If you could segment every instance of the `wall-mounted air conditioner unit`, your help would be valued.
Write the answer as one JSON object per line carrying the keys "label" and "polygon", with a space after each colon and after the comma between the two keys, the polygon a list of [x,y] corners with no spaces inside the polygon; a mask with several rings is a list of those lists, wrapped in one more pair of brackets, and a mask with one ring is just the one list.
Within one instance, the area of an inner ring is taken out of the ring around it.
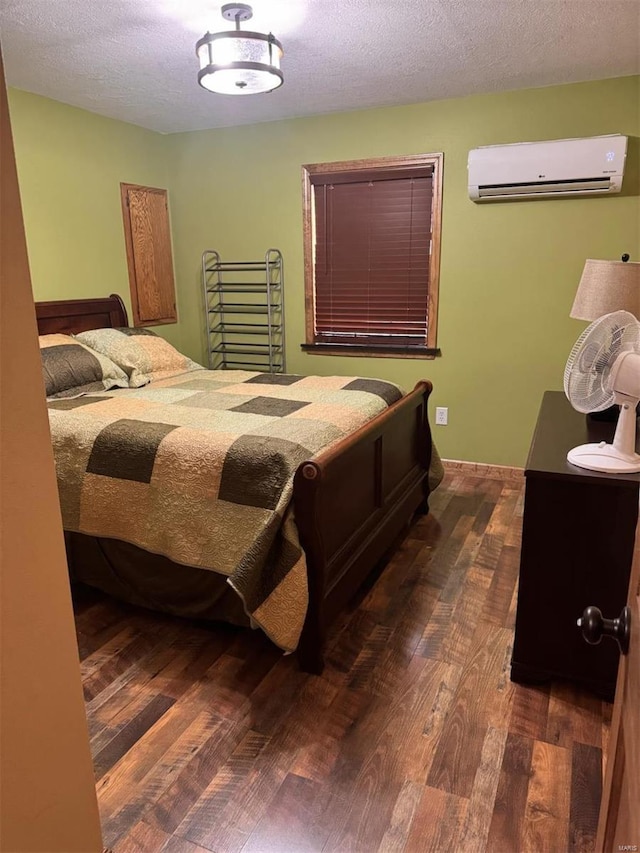
{"label": "wall-mounted air conditioner unit", "polygon": [[628,137],[621,135],[607,135],[597,137],[581,138],[480,147],[469,152],[468,165],[469,197],[476,202],[534,198],[597,195],[606,195],[621,192]]}

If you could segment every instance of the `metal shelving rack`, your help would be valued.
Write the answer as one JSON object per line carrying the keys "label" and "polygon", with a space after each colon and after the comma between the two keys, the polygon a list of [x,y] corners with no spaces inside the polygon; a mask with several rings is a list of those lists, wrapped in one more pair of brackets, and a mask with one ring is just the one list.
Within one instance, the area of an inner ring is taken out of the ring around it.
{"label": "metal shelving rack", "polygon": [[282,253],[276,249],[268,249],[262,261],[222,261],[217,251],[209,249],[202,254],[202,276],[205,306],[208,361],[209,369],[254,369],[264,372],[285,373],[284,281]]}

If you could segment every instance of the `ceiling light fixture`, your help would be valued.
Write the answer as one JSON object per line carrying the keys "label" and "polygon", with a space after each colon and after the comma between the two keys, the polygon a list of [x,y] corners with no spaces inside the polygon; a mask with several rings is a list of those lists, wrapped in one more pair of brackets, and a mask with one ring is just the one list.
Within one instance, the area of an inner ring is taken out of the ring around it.
{"label": "ceiling light fixture", "polygon": [[272,91],[282,85],[284,78],[279,64],[283,53],[282,45],[273,35],[240,30],[240,23],[249,20],[253,15],[252,7],[246,4],[231,3],[222,6],[221,13],[226,20],[235,21],[236,30],[212,34],[208,32],[196,43],[196,54],[200,62],[198,83],[209,91],[222,94],[246,95]]}

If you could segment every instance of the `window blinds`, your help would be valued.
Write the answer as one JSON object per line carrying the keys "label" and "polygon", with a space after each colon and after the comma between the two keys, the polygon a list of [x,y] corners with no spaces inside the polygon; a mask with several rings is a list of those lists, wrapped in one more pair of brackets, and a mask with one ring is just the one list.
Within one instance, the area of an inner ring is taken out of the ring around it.
{"label": "window blinds", "polygon": [[426,340],[431,235],[432,167],[403,170],[402,174],[392,170],[312,176],[315,207],[315,337],[317,342],[366,343],[397,345],[419,345]]}

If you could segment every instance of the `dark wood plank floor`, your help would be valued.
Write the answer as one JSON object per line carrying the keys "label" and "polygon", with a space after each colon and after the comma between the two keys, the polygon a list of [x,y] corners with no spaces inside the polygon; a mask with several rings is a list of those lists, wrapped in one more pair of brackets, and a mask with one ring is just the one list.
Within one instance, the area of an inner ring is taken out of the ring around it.
{"label": "dark wood plank floor", "polygon": [[260,634],[224,626],[212,628],[132,608],[84,588],[76,592],[77,625],[89,725],[105,843],[117,853],[283,853],[287,851],[555,851],[592,851],[611,707],[563,683],[540,688],[518,686],[509,680],[523,497],[522,483],[455,474],[432,497],[432,513],[414,525],[381,575],[340,620],[332,632],[328,665],[322,678],[299,673],[294,657],[283,657]]}

